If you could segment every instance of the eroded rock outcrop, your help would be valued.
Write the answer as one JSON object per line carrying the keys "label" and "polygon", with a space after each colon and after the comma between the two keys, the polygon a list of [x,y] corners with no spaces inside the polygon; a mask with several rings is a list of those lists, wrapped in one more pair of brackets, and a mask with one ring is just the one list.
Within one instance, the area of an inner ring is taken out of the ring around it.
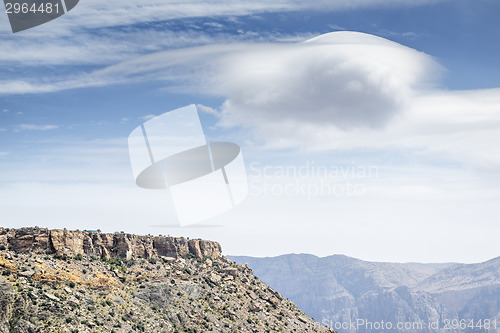
{"label": "eroded rock outcrop", "polygon": [[122,233],[109,234],[96,232],[50,229],[34,227],[35,228],[6,229],[0,228],[0,246],[4,246],[10,250],[22,253],[35,253],[52,252],[60,256],[73,257],[79,255],[85,255],[108,259],[114,257],[130,260],[136,258],[150,258],[163,256],[176,258],[190,256],[197,258],[209,257],[213,259],[221,257],[221,247],[217,242],[194,239],[190,240],[182,237],[158,236],[145,236]]}

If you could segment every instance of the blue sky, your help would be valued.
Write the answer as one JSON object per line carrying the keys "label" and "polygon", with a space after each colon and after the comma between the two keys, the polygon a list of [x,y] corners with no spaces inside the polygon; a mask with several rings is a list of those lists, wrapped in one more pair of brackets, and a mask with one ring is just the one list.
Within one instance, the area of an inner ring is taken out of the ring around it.
{"label": "blue sky", "polygon": [[[498,234],[499,160],[500,83],[499,2],[495,1],[319,1],[305,4],[295,1],[266,2],[237,0],[228,5],[219,1],[159,2],[108,1],[86,0],[58,20],[12,35],[6,15],[0,16],[0,190],[0,218],[5,226],[40,226],[181,235],[219,240],[227,254],[263,256],[302,251],[322,255],[340,253],[370,260],[409,261],[481,261],[498,255],[494,234]],[[252,190],[246,202],[232,211],[206,222],[221,228],[170,229],[172,213],[167,194],[135,188],[128,159],[127,135],[149,117],[190,104],[198,105],[208,139],[235,142],[242,147]],[[314,192],[321,183],[359,186],[355,195]],[[314,175],[321,166],[334,170],[378,170],[368,175]],[[281,172],[285,168],[308,169],[305,178]],[[296,189],[288,194],[271,190]]]}

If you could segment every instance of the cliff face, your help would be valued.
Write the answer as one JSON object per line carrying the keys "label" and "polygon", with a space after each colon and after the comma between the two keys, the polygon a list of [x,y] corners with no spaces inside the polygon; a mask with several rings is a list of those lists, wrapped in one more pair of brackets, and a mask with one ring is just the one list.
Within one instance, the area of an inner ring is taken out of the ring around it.
{"label": "cliff face", "polygon": [[259,280],[247,265],[238,265],[222,255],[219,244],[214,242],[170,237],[139,236],[127,234],[104,234],[89,232],[28,228],[7,230],[0,228],[0,333],[58,332],[62,333],[85,332],[109,332],[113,333],[146,332],[170,333],[191,332],[249,333],[274,331],[303,333],[324,332],[334,332],[308,317],[293,304]]}
{"label": "cliff face", "polygon": [[117,258],[128,260],[139,258],[153,258],[161,256],[176,258],[190,256],[200,259],[207,257],[214,259],[221,257],[221,247],[217,242],[194,239],[189,240],[184,238],[161,236],[143,236],[123,233],[111,234],[94,232],[50,229],[36,228],[24,228],[7,230],[0,227],[0,246],[4,246],[9,250],[21,253],[42,253],[51,252],[60,256],[73,257],[77,255],[86,255],[104,259]]}

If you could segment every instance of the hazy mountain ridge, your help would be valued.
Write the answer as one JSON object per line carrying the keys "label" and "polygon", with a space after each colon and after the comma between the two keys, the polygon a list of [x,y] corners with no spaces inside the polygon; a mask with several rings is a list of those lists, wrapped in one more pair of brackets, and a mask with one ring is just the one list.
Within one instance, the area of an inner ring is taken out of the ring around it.
{"label": "hazy mountain ridge", "polygon": [[493,280],[500,283],[500,257],[498,257],[485,262],[473,264],[461,264],[455,265],[447,269],[442,270],[422,281],[416,286],[418,290],[424,290],[430,292],[441,292],[447,290],[462,290],[491,285]]}
{"label": "hazy mountain ridge", "polygon": [[[393,323],[406,322],[440,323],[442,329],[446,319],[472,319],[476,321],[488,319],[500,319],[500,257],[478,264],[457,264],[453,263],[435,264],[369,262],[341,255],[336,255],[322,258],[305,254],[291,254],[271,258],[231,257],[235,262],[247,262],[260,278],[294,302],[309,315],[321,322],[325,319],[330,324],[352,322],[360,318],[373,322],[388,321]],[[406,332],[437,332],[434,330],[421,328],[417,330],[399,330]],[[375,331],[368,329],[353,330],[352,327],[342,331],[354,332]],[[448,329],[443,331],[449,332],[454,330]],[[481,332],[475,328],[474,332]]]}

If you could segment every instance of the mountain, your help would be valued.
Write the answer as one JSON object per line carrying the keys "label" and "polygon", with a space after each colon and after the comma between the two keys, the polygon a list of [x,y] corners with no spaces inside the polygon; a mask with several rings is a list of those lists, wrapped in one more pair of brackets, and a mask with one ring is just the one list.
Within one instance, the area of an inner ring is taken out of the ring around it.
{"label": "mountain", "polygon": [[337,255],[321,258],[306,254],[291,254],[268,258],[261,258],[230,256],[235,262],[248,264],[260,279],[292,301],[306,313],[328,327],[344,332],[459,332],[500,332],[500,257],[483,263],[475,264],[457,264],[453,263],[435,264],[369,262],[341,255]]}
{"label": "mountain", "polygon": [[215,242],[163,236],[142,236],[120,233],[106,234],[95,231],[50,230],[42,228],[0,229],[0,332],[211,332],[269,332],[273,331],[316,332],[333,332],[309,318],[292,303],[257,279],[247,265],[238,265],[222,255],[220,245]]}

